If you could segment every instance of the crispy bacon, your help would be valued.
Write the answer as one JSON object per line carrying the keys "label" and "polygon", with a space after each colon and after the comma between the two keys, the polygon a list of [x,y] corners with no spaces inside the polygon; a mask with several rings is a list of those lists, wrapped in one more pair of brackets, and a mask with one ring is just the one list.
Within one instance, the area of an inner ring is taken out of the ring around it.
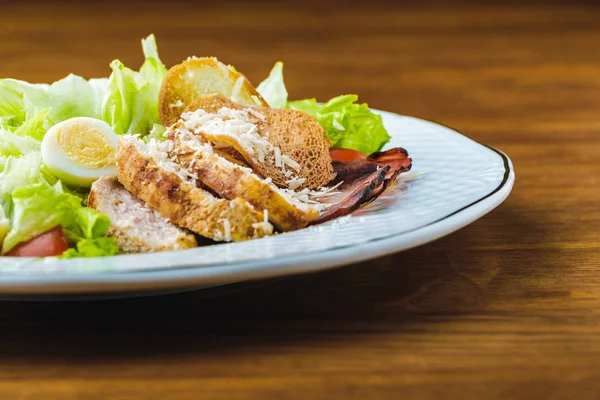
{"label": "crispy bacon", "polygon": [[358,159],[348,162],[333,161],[334,171],[337,175],[332,184],[343,182],[337,189],[339,193],[323,199],[331,206],[324,210],[312,224],[316,224],[349,214],[364,204],[373,200],[386,190],[389,184],[395,180],[400,173],[409,171],[413,162],[404,148],[394,148],[386,151],[374,153],[365,159]]}

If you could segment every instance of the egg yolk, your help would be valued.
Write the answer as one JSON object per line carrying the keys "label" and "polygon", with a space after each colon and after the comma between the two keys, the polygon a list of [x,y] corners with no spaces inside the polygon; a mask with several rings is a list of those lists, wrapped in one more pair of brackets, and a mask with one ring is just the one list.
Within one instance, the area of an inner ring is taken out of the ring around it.
{"label": "egg yolk", "polygon": [[115,152],[109,141],[103,134],[93,127],[87,126],[82,124],[78,124],[59,131],[57,135],[57,141],[65,156],[75,163],[91,169],[97,169],[107,167],[115,164],[116,160]]}

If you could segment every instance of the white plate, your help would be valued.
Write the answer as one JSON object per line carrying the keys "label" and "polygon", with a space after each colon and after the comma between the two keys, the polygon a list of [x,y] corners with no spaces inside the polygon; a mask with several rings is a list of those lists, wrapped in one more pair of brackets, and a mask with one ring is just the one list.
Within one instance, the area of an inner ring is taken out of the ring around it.
{"label": "white plate", "polygon": [[240,243],[221,244],[182,251],[88,259],[54,260],[0,258],[0,295],[48,295],[82,293],[110,293],[140,291],[155,291],[216,286],[240,281],[316,271],[372,258],[418,246],[446,235],[476,220],[500,204],[510,193],[514,180],[511,162],[503,153],[480,144],[449,128],[427,121],[380,111],[392,139],[387,147],[401,146],[407,149],[413,160],[413,171],[401,175],[397,183],[375,201],[352,215],[318,226],[276,236]]}

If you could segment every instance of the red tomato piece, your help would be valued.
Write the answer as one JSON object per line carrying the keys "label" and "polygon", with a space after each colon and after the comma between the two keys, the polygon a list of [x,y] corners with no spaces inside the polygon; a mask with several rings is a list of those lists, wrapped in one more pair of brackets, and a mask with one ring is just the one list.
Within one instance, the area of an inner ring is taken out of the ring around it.
{"label": "red tomato piece", "polygon": [[27,241],[17,245],[6,254],[7,256],[28,257],[37,257],[56,256],[60,255],[68,249],[67,239],[61,226],[58,226]]}
{"label": "red tomato piece", "polygon": [[340,148],[330,149],[330,155],[333,161],[348,162],[357,159],[363,159],[367,157],[367,156],[360,152],[352,149]]}

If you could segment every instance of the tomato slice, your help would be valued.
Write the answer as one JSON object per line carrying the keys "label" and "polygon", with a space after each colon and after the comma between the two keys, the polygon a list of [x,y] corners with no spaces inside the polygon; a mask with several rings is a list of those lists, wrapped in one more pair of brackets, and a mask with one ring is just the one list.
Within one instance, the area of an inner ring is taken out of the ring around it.
{"label": "tomato slice", "polygon": [[28,257],[37,257],[56,256],[60,255],[68,249],[67,239],[61,226],[58,226],[33,238],[28,241],[18,244],[6,254],[7,256]]}
{"label": "tomato slice", "polygon": [[330,155],[333,161],[348,162],[357,159],[363,159],[367,157],[367,156],[360,152],[352,149],[340,148],[330,149]]}

